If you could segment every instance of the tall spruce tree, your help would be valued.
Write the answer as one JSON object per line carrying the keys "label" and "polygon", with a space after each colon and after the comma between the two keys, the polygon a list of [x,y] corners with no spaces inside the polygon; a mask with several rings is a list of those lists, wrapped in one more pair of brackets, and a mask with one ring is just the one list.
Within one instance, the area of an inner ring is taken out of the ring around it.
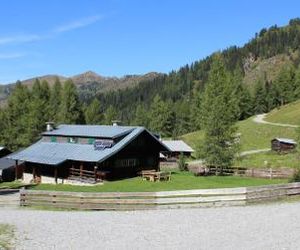
{"label": "tall spruce tree", "polygon": [[249,117],[253,114],[253,101],[250,92],[248,88],[243,82],[243,76],[242,71],[239,67],[237,68],[236,68],[232,76],[232,81],[235,86],[235,95],[238,101],[238,106],[239,110],[238,115],[238,119],[241,120],[245,119]]}
{"label": "tall spruce tree", "polygon": [[132,123],[132,125],[148,127],[149,123],[149,120],[148,113],[145,108],[142,104],[138,104],[137,109],[136,107],[135,117]]}
{"label": "tall spruce tree", "polygon": [[111,106],[108,107],[104,114],[104,124],[109,125],[111,125],[114,120],[118,120],[118,113],[116,109],[116,108],[111,105]]}
{"label": "tall spruce tree", "polygon": [[58,122],[59,120],[59,111],[58,113],[61,104],[62,94],[62,86],[60,81],[59,78],[56,78],[55,82],[51,89],[50,93],[49,104],[49,119],[47,120],[54,122]]}
{"label": "tall spruce tree", "polygon": [[174,124],[175,120],[174,112],[172,110],[172,103],[170,100],[166,102],[164,102],[158,94],[154,98],[150,108],[150,123],[149,125],[151,130],[160,134],[165,137],[168,137],[173,135]]}
{"label": "tall spruce tree", "polygon": [[39,137],[41,130],[42,132],[45,128],[45,122],[48,120],[49,116],[49,100],[50,92],[48,84],[45,80],[41,84],[38,79],[36,79],[33,85],[31,92],[31,96],[29,104],[28,123],[28,134],[30,138],[30,142],[35,140]]}
{"label": "tall spruce tree", "polygon": [[259,114],[267,112],[267,95],[265,87],[265,85],[262,80],[260,80],[256,83],[254,91],[254,102],[253,107],[254,105],[254,110],[255,114]]}
{"label": "tall spruce tree", "polygon": [[279,105],[283,105],[288,103],[294,100],[295,99],[294,95],[294,88],[295,84],[294,83],[295,71],[293,67],[288,65],[282,68],[274,82],[277,94],[277,101]]}
{"label": "tall spruce tree", "polygon": [[10,96],[9,96],[5,114],[6,120],[5,130],[2,132],[5,138],[5,144],[9,149],[14,150],[18,149],[22,147],[28,146],[31,142],[30,140],[31,136],[28,131],[28,123],[29,103],[30,95],[29,91],[26,86],[22,85],[20,81],[18,81],[15,86],[14,90]]}
{"label": "tall spruce tree", "polygon": [[101,123],[103,120],[103,116],[100,109],[101,109],[100,103],[98,99],[97,98],[93,98],[95,99],[86,107],[85,114],[85,118],[86,124],[101,124]]}
{"label": "tall spruce tree", "polygon": [[203,127],[205,134],[204,142],[202,147],[205,159],[206,165],[217,167],[221,174],[224,168],[231,166],[237,149],[235,141],[235,135],[236,131],[235,122],[237,121],[238,107],[238,101],[235,95],[235,87],[228,73],[225,69],[223,61],[220,55],[216,55],[212,64],[212,67],[209,73],[208,81],[205,90],[202,107],[203,109]]}
{"label": "tall spruce tree", "polygon": [[299,63],[298,67],[295,72],[295,77],[294,81],[295,87],[294,93],[295,97],[296,100],[300,98],[300,65]]}
{"label": "tall spruce tree", "polygon": [[81,108],[81,104],[78,96],[76,87],[72,81],[73,80],[67,80],[64,84],[62,94],[62,99],[60,107],[59,119],[61,123],[74,124],[78,124],[83,123],[83,119],[84,120]]}

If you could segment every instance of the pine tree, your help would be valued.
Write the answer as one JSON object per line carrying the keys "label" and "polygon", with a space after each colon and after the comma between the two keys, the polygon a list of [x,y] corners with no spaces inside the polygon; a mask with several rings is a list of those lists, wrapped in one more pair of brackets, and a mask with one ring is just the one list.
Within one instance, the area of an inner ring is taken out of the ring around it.
{"label": "pine tree", "polygon": [[29,103],[28,124],[28,134],[30,138],[30,141],[35,141],[39,136],[41,131],[43,131],[45,127],[45,124],[49,117],[49,98],[50,92],[48,84],[45,80],[41,84],[38,79],[36,79],[33,85],[31,93],[31,98]]}
{"label": "pine tree", "polygon": [[71,80],[67,80],[64,84],[62,94],[62,98],[60,107],[60,111],[59,118],[60,122],[70,124],[78,124],[82,123],[84,119],[82,113],[81,106],[77,92],[76,86],[74,84]]}
{"label": "pine tree", "polygon": [[145,108],[142,104],[138,104],[137,109],[136,107],[135,117],[131,125],[140,126],[148,127],[149,123],[149,119],[148,114]]}
{"label": "pine tree", "polygon": [[172,110],[172,104],[170,100],[168,102],[164,102],[158,94],[154,98],[150,108],[150,123],[149,125],[151,130],[158,133],[161,133],[162,136],[166,136],[168,137],[173,135],[173,133],[175,118],[174,112]]}
{"label": "pine tree", "polygon": [[190,131],[200,130],[202,127],[202,106],[201,108],[203,97],[203,89],[201,89],[200,84],[199,82],[195,82],[192,93],[192,99],[190,109]]}
{"label": "pine tree", "polygon": [[236,152],[235,135],[236,129],[235,124],[237,116],[238,106],[238,101],[235,95],[235,87],[230,78],[229,75],[225,69],[222,59],[219,55],[216,55],[213,61],[205,91],[203,102],[203,127],[205,134],[204,142],[202,147],[204,152],[205,161],[208,166],[214,166],[218,168],[220,173],[222,173],[223,169],[230,166],[232,163]]}
{"label": "pine tree", "polygon": [[175,139],[180,135],[188,133],[192,127],[191,114],[191,105],[192,101],[187,98],[181,101],[174,102],[174,104],[169,105],[171,110],[174,117],[170,117],[171,122],[173,123],[172,126],[173,132],[172,137]]}
{"label": "pine tree", "polygon": [[243,82],[243,76],[242,71],[239,67],[237,68],[236,68],[232,76],[232,80],[231,80],[235,86],[235,95],[238,101],[238,106],[239,110],[238,115],[238,119],[241,120],[245,119],[253,115],[253,102],[249,89],[245,85]]}
{"label": "pine tree", "polygon": [[109,106],[105,112],[104,115],[104,124],[109,125],[111,125],[114,120],[118,120],[118,113],[116,109],[112,106]]}
{"label": "pine tree", "polygon": [[265,86],[262,81],[263,80],[259,80],[256,84],[255,86],[254,95],[254,102],[253,107],[254,105],[254,110],[255,114],[261,114],[267,112],[267,96]]}
{"label": "pine tree", "polygon": [[58,122],[59,120],[59,114],[58,110],[59,110],[61,104],[62,94],[62,86],[60,81],[59,78],[56,78],[55,82],[52,88],[51,89],[49,101],[49,119],[47,120],[54,122]]}
{"label": "pine tree", "polygon": [[28,122],[29,104],[30,94],[26,86],[22,85],[19,80],[16,84],[14,89],[11,95],[9,96],[6,111],[6,121],[5,130],[2,132],[5,138],[4,137],[5,144],[9,149],[14,150],[18,149],[18,148],[27,146],[31,143],[30,139],[31,137],[28,133]]}
{"label": "pine tree", "polygon": [[100,103],[98,99],[96,98],[94,98],[94,99],[87,107],[85,111],[85,118],[86,124],[101,124],[103,117],[100,108]]}
{"label": "pine tree", "polygon": [[294,79],[295,85],[295,92],[294,90],[295,98],[296,100],[300,98],[300,63],[296,71],[295,72],[295,81]]}
{"label": "pine tree", "polygon": [[294,89],[295,91],[294,83],[295,71],[293,67],[291,66],[284,66],[278,75],[274,82],[277,94],[277,97],[279,105],[283,105],[288,103],[294,100],[295,98]]}

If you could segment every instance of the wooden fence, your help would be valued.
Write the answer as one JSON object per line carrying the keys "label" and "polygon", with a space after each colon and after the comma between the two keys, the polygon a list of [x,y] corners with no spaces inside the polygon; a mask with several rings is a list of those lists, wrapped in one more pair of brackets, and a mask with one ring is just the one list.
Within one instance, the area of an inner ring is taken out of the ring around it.
{"label": "wooden fence", "polygon": [[20,206],[41,206],[57,208],[92,210],[132,210],[153,209],[176,208],[208,207],[215,206],[228,206],[245,205],[249,203],[265,201],[289,197],[295,195],[300,195],[300,183],[289,183],[291,184],[270,185],[266,186],[216,189],[185,190],[177,191],[153,192],[104,192],[106,193],[72,192],[42,191],[28,190],[22,189],[20,192]]}
{"label": "wooden fence", "polygon": [[[228,175],[234,175],[251,177],[262,178],[278,179],[279,178],[288,179],[292,177],[295,173],[295,169],[289,168],[251,168],[235,167],[231,167],[223,170],[223,174]],[[203,173],[203,169],[205,169],[206,168],[200,165],[192,165],[190,166],[189,167],[189,171],[193,172],[194,174],[199,175]],[[216,173],[216,168],[211,167],[208,172],[207,175],[215,175]]]}

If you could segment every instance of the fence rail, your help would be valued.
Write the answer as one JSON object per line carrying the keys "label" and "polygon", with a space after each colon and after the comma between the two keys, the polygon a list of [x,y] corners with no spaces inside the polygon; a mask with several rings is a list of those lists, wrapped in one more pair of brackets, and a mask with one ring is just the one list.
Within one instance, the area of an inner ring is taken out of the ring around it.
{"label": "fence rail", "polygon": [[[223,174],[226,175],[235,175],[251,177],[276,179],[278,178],[287,179],[292,177],[295,173],[295,169],[287,168],[253,168],[235,167],[231,167],[223,170]],[[189,168],[190,171],[197,175],[215,175],[217,170],[215,167],[206,168],[201,165],[190,165]]]}
{"label": "fence rail", "polygon": [[210,189],[188,190],[157,192],[105,192],[101,193],[75,192],[39,191],[22,189],[20,192],[20,206],[41,206],[61,208],[95,210],[130,210],[153,209],[197,207],[218,206],[226,206],[245,205],[249,203],[273,200],[291,196],[300,195],[300,183],[292,183],[288,184],[284,184],[253,187],[232,188],[218,189]]}

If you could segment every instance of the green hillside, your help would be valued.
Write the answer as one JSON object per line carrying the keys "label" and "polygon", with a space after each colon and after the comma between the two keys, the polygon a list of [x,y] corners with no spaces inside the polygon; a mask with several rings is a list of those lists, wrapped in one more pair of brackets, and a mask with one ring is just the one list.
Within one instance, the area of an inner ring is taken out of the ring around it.
{"label": "green hillside", "polygon": [[265,120],[270,122],[279,123],[289,124],[296,125],[300,125],[300,100],[287,105],[277,108],[272,111],[267,115]]}
{"label": "green hillside", "polygon": [[[291,138],[296,139],[297,135],[296,134],[296,129],[265,124],[259,124],[254,122],[252,116],[246,120],[237,123],[238,131],[241,135],[241,151],[253,150],[258,149],[262,149],[270,147],[270,140],[276,137],[280,137]],[[197,131],[192,133],[186,134],[181,137],[184,141],[194,148],[196,149],[204,137],[203,131]]]}
{"label": "green hillside", "polygon": [[[253,150],[270,148],[270,140],[276,137],[281,137],[297,139],[297,128],[277,126],[275,125],[255,123],[253,120],[255,116],[243,121],[237,122],[238,129],[238,133],[240,133],[241,143],[241,151]],[[299,154],[296,152],[284,155],[273,152],[263,152],[265,153],[260,153],[243,156],[235,161],[234,165],[244,167],[265,167],[265,162],[268,162],[268,167],[276,168],[279,167],[288,167],[295,168],[299,167]],[[265,120],[270,122],[300,125],[300,100],[284,106],[280,108],[277,108],[268,113]],[[197,131],[195,132],[183,135],[181,138],[195,149],[196,151],[204,137],[203,131]]]}
{"label": "green hillside", "polygon": [[246,167],[247,168],[251,167],[261,168],[266,167],[266,163],[267,163],[267,167],[278,168],[286,167],[293,168],[299,168],[299,153],[297,152],[292,153],[288,154],[278,154],[275,152],[269,151],[271,152],[267,152],[261,153],[248,155],[244,156],[239,159],[236,159],[234,166],[242,167]]}

